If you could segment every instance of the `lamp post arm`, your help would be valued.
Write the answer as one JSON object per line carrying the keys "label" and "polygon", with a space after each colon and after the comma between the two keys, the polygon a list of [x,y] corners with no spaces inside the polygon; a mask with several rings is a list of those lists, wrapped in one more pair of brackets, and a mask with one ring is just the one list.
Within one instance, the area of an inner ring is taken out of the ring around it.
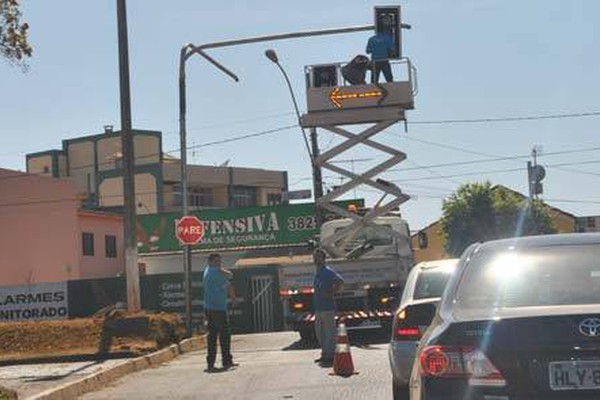
{"label": "lamp post arm", "polygon": [[287,74],[279,62],[275,63],[281,72],[284,77],[288,87],[294,106],[296,114],[298,119],[298,123],[301,129],[303,137],[307,152],[312,163],[314,164],[314,156],[311,151],[304,129],[300,123],[301,118],[299,109],[298,105],[291,83]]}

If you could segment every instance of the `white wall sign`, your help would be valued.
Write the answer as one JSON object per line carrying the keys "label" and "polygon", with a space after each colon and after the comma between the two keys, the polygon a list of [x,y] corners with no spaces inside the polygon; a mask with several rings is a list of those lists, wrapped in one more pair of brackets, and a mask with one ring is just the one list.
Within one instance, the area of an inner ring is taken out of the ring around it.
{"label": "white wall sign", "polygon": [[66,281],[56,283],[46,283],[23,286],[0,287],[0,322],[68,319],[69,314],[68,309],[68,294]]}

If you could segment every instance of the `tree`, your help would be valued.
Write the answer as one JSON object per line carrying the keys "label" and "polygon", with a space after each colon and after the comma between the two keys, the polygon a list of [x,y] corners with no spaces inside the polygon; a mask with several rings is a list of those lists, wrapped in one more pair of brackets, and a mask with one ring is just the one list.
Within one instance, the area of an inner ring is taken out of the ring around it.
{"label": "tree", "polygon": [[21,12],[19,6],[18,0],[0,0],[0,56],[12,64],[19,66],[26,71],[27,65],[24,58],[31,57],[33,51],[28,41],[27,33],[29,28],[28,24],[21,21]]}
{"label": "tree", "polygon": [[531,201],[518,193],[501,186],[493,186],[488,182],[467,184],[460,187],[443,205],[443,215],[441,221],[446,250],[451,256],[458,256],[472,243],[504,238],[533,235],[555,233],[556,231],[547,206],[542,202],[537,200]]}

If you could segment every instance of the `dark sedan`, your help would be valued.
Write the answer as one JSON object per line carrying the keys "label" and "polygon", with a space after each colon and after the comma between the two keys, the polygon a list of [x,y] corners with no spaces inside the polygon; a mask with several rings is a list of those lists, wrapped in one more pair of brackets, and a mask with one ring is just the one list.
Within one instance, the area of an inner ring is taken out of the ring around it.
{"label": "dark sedan", "polygon": [[412,400],[553,400],[600,399],[600,234],[563,234],[502,240],[473,245],[465,251],[447,287],[433,322],[419,345],[410,383]]}

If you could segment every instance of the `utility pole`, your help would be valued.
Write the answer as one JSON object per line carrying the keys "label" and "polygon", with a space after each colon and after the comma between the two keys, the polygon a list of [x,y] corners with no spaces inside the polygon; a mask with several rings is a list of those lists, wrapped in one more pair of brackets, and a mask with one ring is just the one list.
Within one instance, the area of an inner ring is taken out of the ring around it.
{"label": "utility pole", "polygon": [[[179,101],[180,123],[180,168],[181,180],[182,202],[182,216],[186,216],[189,214],[187,152],[186,110],[186,94],[185,71],[185,62],[181,62],[179,73]],[[193,332],[192,325],[192,300],[191,295],[192,281],[192,257],[190,245],[183,245],[184,292],[185,296],[185,308],[187,336],[191,337]],[[185,61],[185,46],[181,52],[181,58]]]}
{"label": "utility pole", "polygon": [[310,127],[310,137],[312,154],[312,158],[313,186],[315,206],[315,214],[317,227],[321,228],[320,227],[323,222],[323,211],[318,205],[318,199],[323,196],[322,170],[320,166],[318,165],[316,161],[319,156],[320,152],[318,144],[317,127]]}
{"label": "utility pole", "polygon": [[123,185],[125,216],[124,221],[125,265],[127,293],[127,305],[129,311],[139,311],[141,307],[140,301],[139,274],[137,259],[136,217],[135,186],[135,170],[134,149],[132,127],[130,88],[126,7],[126,0],[117,0],[119,56],[120,94],[121,120],[121,137],[123,168]]}
{"label": "utility pole", "polygon": [[537,164],[538,148],[534,147],[532,150],[533,163],[530,161],[527,162],[528,176],[529,198],[531,200],[536,200],[539,198],[539,194],[543,194],[543,187],[542,180],[546,177],[546,172],[543,166]]}

